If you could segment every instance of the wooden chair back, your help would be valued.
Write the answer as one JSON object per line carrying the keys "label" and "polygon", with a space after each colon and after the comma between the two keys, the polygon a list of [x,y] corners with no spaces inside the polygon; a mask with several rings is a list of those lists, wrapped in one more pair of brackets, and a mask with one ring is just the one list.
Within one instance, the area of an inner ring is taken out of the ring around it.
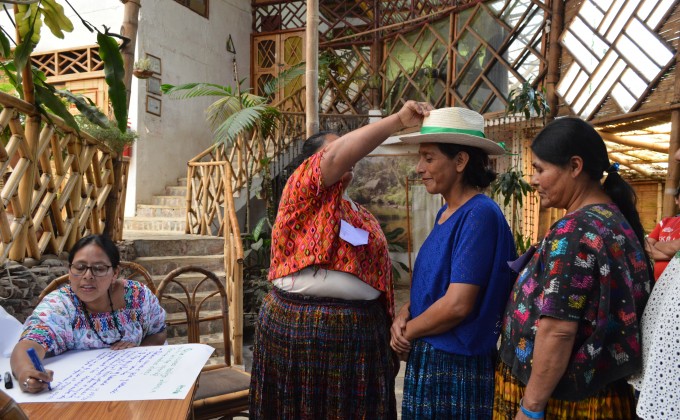
{"label": "wooden chair back", "polygon": [[[163,306],[171,301],[176,303],[184,312],[184,317],[165,321],[168,326],[187,325],[187,338],[189,343],[200,343],[201,323],[221,320],[222,334],[224,342],[224,362],[225,366],[231,366],[231,350],[229,336],[228,300],[225,288],[219,278],[211,271],[195,266],[184,266],[176,269],[167,274],[159,284],[156,295]],[[219,311],[212,311],[204,310],[207,306],[208,300],[218,298],[221,306]],[[181,278],[181,274],[197,274],[204,277],[200,280],[186,276]]]}
{"label": "wooden chair back", "polygon": [[[137,263],[125,261],[120,261],[119,266],[121,270],[120,275],[121,278],[132,279],[145,283],[152,293],[156,294],[157,291],[150,274],[144,267]],[[38,302],[42,301],[45,296],[51,292],[57,289],[64,284],[68,282],[69,277],[68,273],[56,278],[50,282],[40,294]]]}
{"label": "wooden chair back", "polygon": [[[201,343],[201,323],[211,321],[221,322],[224,351],[224,364],[206,365],[199,376],[192,406],[193,418],[197,420],[220,418],[230,418],[236,415],[241,415],[248,410],[250,375],[239,368],[231,366],[231,350],[229,336],[228,300],[225,288],[222,282],[213,272],[196,266],[187,266],[178,268],[167,274],[158,286],[157,296],[162,306],[173,303],[173,308],[182,308],[177,317],[177,311],[173,311],[171,318],[166,320],[168,326],[187,324],[187,340],[191,343]],[[216,299],[219,301],[220,310],[211,309],[208,304],[214,304]],[[171,309],[166,305],[166,311]]]}

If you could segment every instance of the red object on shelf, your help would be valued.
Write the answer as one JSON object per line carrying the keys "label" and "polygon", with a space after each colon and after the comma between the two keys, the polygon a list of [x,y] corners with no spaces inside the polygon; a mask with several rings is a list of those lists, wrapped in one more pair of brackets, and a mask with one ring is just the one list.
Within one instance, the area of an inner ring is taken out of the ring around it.
{"label": "red object on shelf", "polygon": [[132,155],[132,145],[125,145],[123,149],[122,155],[125,157],[131,157]]}

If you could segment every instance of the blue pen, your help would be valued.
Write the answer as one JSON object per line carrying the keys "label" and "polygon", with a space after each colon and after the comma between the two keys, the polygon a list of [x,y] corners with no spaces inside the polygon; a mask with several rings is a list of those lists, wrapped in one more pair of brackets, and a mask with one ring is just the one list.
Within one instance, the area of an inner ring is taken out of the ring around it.
{"label": "blue pen", "polygon": [[[26,351],[33,364],[36,370],[40,371],[41,372],[46,372],[34,348],[30,348]],[[50,383],[48,381],[48,390],[52,390]]]}

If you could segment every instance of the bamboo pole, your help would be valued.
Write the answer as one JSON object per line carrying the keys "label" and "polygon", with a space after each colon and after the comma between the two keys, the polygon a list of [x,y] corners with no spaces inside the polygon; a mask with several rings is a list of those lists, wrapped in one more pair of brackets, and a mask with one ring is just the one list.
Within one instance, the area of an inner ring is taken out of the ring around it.
{"label": "bamboo pole", "polygon": [[561,48],[560,41],[560,37],[563,30],[564,14],[565,5],[563,0],[552,0],[552,13],[550,26],[549,43],[549,49],[548,66],[546,78],[546,85],[548,105],[550,106],[550,119],[555,118],[558,113],[559,100],[556,91],[556,86],[559,81]]}
{"label": "bamboo pole", "polygon": [[662,153],[669,153],[669,147],[662,145],[639,140],[627,139],[608,132],[597,130],[604,140],[623,145],[628,146],[649,150]]}
{"label": "bamboo pole", "polygon": [[319,27],[319,5],[318,0],[307,0],[306,46],[306,133],[307,137],[317,133],[319,129],[318,80],[318,69],[319,37],[318,33]]}

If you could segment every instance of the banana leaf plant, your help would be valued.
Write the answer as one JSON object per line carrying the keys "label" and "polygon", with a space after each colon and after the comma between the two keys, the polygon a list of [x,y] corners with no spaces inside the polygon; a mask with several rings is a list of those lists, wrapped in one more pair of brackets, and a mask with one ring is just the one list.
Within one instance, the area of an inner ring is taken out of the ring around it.
{"label": "banana leaf plant", "polygon": [[[22,72],[29,64],[31,54],[35,49],[40,40],[40,29],[44,23],[56,37],[63,39],[65,32],[70,32],[75,28],[69,18],[65,16],[63,6],[55,0],[28,0],[16,5],[12,30],[0,27],[0,53],[2,57],[0,65],[7,79],[22,99],[24,94]],[[39,111],[49,119],[51,114],[57,115],[75,130],[79,130],[79,126],[67,108],[62,99],[75,104],[78,109],[89,121],[102,127],[108,127],[108,118],[88,99],[81,95],[77,95],[65,90],[58,90],[48,83],[44,74],[35,67],[30,65],[35,94],[35,104]],[[99,54],[104,64],[105,79],[108,86],[108,92],[118,129],[124,133],[127,128],[127,108],[123,61],[118,42],[115,37],[121,38],[120,35],[110,33],[108,28],[104,26],[103,32],[85,20],[66,2],[80,18],[85,27],[91,32],[96,32],[99,46]],[[11,31],[19,34],[19,43],[10,36]],[[10,43],[15,45],[13,52]]]}

